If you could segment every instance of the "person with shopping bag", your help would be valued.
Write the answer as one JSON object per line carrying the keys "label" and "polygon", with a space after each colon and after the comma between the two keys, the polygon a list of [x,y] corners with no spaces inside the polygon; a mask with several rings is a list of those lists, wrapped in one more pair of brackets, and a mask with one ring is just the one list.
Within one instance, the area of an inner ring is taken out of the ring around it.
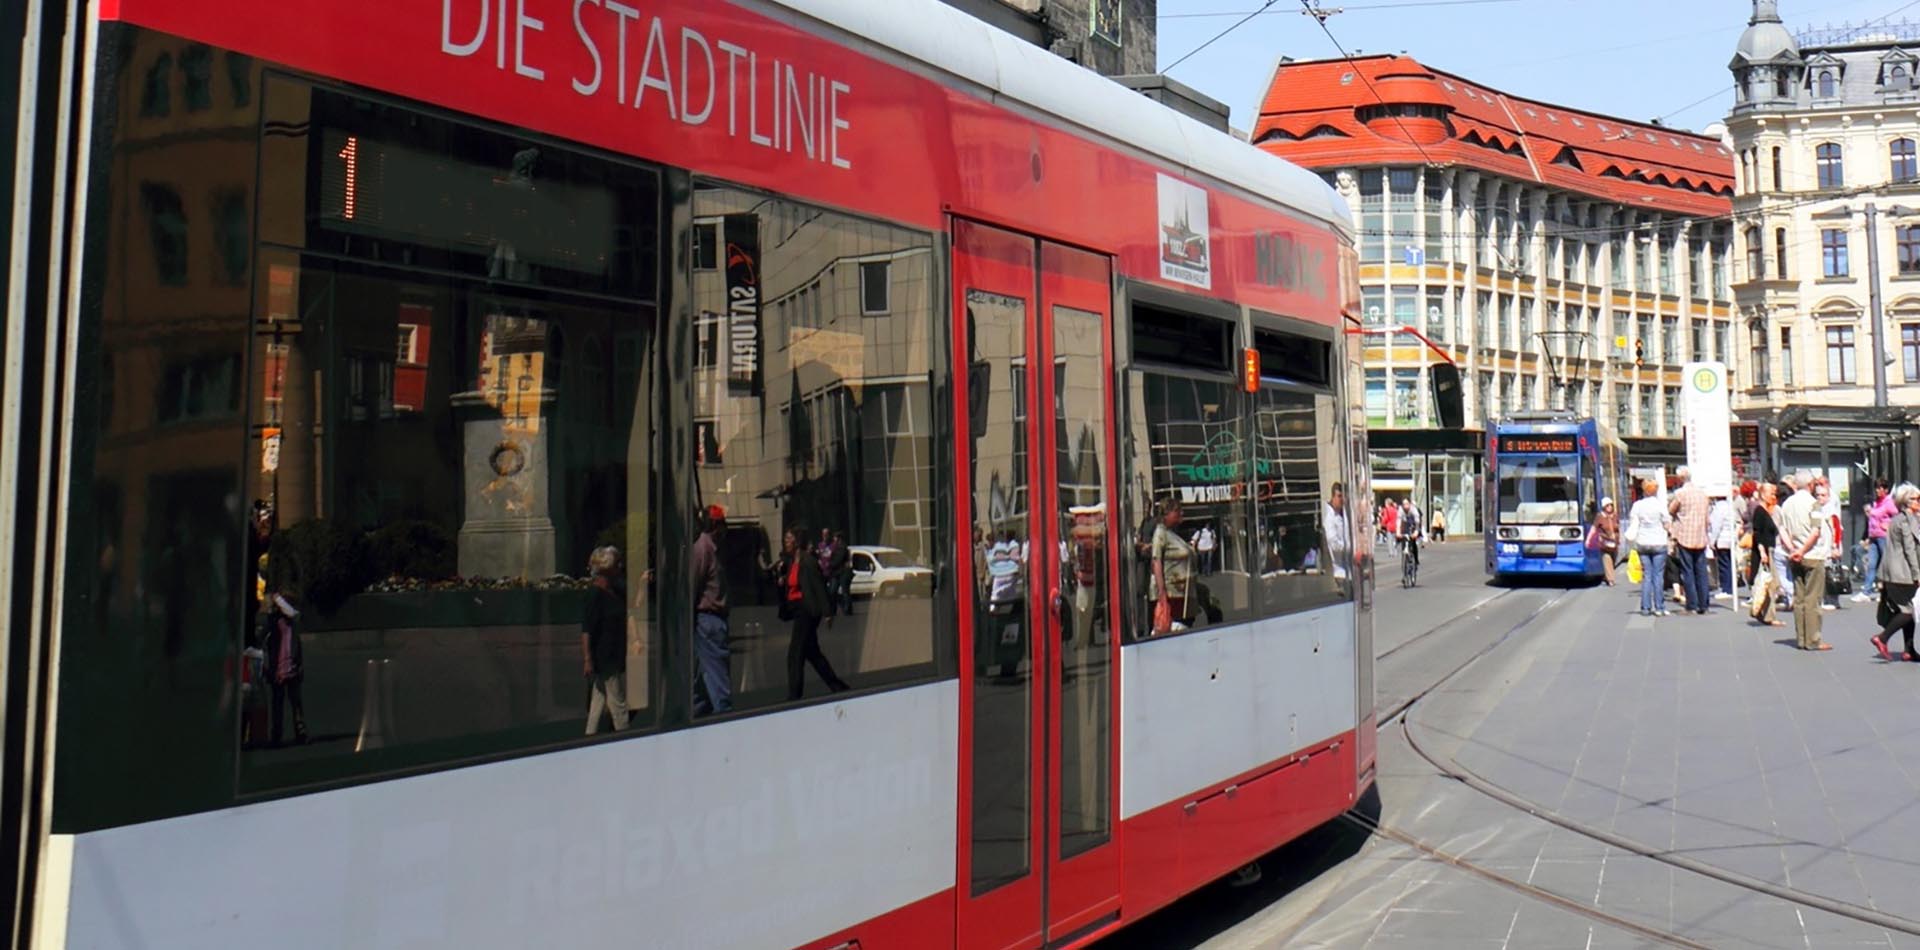
{"label": "person with shopping bag", "polygon": [[1781,584],[1779,574],[1781,567],[1773,556],[1780,539],[1775,517],[1778,506],[1778,492],[1775,483],[1758,485],[1751,517],[1750,541],[1753,576],[1751,606],[1749,612],[1753,619],[1768,626],[1785,626],[1776,617],[1776,606]]}
{"label": "person with shopping bag", "polygon": [[1602,498],[1599,512],[1589,533],[1588,548],[1600,552],[1606,586],[1616,586],[1615,570],[1620,546],[1620,518],[1616,504],[1611,497]]}
{"label": "person with shopping bag", "polygon": [[1641,568],[1641,614],[1647,616],[1671,616],[1666,604],[1667,591],[1665,582],[1666,566],[1671,539],[1668,528],[1674,519],[1668,507],[1658,496],[1659,485],[1650,477],[1642,482],[1642,496],[1630,509],[1626,539],[1637,555]]}

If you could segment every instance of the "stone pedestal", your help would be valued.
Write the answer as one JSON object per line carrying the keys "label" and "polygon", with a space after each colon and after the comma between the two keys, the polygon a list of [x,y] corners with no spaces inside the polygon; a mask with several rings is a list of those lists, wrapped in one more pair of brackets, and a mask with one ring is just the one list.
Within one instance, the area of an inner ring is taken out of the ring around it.
{"label": "stone pedestal", "polygon": [[[556,573],[556,535],[550,512],[549,426],[528,425],[525,417],[503,417],[481,396],[464,394],[453,398],[462,415],[464,510],[466,515],[457,537],[458,572],[465,577],[505,577],[544,578]],[[544,391],[536,400],[543,410],[553,402],[553,393]]]}

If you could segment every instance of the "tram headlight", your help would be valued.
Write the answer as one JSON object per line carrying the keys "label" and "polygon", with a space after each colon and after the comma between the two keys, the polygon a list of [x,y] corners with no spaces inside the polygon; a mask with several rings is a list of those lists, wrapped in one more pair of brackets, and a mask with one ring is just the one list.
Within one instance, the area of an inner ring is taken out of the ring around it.
{"label": "tram headlight", "polygon": [[1498,529],[1498,538],[1505,540],[1517,540],[1519,537],[1519,532],[1517,528],[1509,527],[1502,527]]}
{"label": "tram headlight", "polygon": [[1581,530],[1577,527],[1565,527],[1560,530],[1560,538],[1563,540],[1579,540],[1581,537]]}

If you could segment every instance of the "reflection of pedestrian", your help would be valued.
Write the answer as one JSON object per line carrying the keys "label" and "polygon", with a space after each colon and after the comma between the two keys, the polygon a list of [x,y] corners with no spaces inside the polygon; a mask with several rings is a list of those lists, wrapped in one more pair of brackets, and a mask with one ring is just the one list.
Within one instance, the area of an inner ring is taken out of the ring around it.
{"label": "reflection of pedestrian", "polygon": [[836,610],[841,609],[848,615],[853,614],[851,591],[852,570],[849,549],[844,531],[835,531],[833,536],[827,577],[830,582]]}
{"label": "reflection of pedestrian", "polygon": [[1010,528],[987,550],[985,562],[988,580],[988,631],[986,646],[1001,678],[1010,678],[1016,675],[1020,663],[1027,653],[1025,635],[1025,546]]}
{"label": "reflection of pedestrian", "polygon": [[1194,549],[1177,532],[1182,519],[1181,504],[1176,497],[1167,501],[1161,522],[1156,528],[1151,545],[1155,618],[1153,626],[1155,634],[1185,632],[1189,616],[1189,593]]}
{"label": "reflection of pedestrian", "polygon": [[1321,531],[1327,548],[1331,575],[1338,580],[1347,577],[1352,544],[1351,530],[1349,525],[1344,484],[1336,481],[1331,486],[1329,497],[1322,513]]}
{"label": "reflection of pedestrian", "polygon": [[304,744],[308,741],[302,693],[304,677],[304,660],[302,643],[294,625],[300,613],[279,592],[268,596],[266,613],[262,621],[264,628],[265,667],[271,686],[271,713],[270,738],[273,745],[280,745],[283,734],[283,707],[290,705],[296,743]]}
{"label": "reflection of pedestrian", "polygon": [[1198,556],[1199,572],[1203,576],[1212,574],[1216,569],[1214,559],[1217,542],[1215,534],[1209,526],[1202,525],[1193,537],[1193,545]]}
{"label": "reflection of pedestrian", "polygon": [[625,677],[626,653],[625,595],[617,589],[617,574],[620,568],[620,552],[617,547],[605,546],[593,550],[589,560],[592,583],[582,619],[581,642],[584,676],[589,680],[590,698],[584,734],[594,735],[598,730],[603,709],[610,716],[614,731],[625,730],[628,720]]}
{"label": "reflection of pedestrian", "polygon": [[788,700],[798,700],[804,695],[804,668],[810,664],[832,692],[846,691],[850,687],[838,677],[820,647],[818,637],[819,625],[831,612],[831,604],[817,554],[804,548],[804,529],[796,527],[785,532],[782,557],[775,568],[775,578],[780,588],[780,617],[792,621],[787,661]]}
{"label": "reflection of pedestrian", "polygon": [[726,528],[724,509],[716,505],[707,509],[707,529],[693,544],[691,556],[691,572],[696,605],[694,651],[698,666],[693,701],[694,714],[698,716],[732,711],[731,696],[728,592],[726,579],[719,562],[719,546]]}

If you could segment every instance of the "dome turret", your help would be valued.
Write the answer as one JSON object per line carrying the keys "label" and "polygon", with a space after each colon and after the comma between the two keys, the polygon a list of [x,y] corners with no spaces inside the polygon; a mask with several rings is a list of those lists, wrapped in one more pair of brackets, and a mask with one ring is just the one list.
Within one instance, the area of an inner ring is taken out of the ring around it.
{"label": "dome turret", "polygon": [[1770,62],[1786,53],[1797,60],[1799,51],[1792,34],[1786,29],[1778,12],[1778,0],[1754,0],[1754,13],[1740,39],[1736,51],[1736,59],[1751,64]]}

